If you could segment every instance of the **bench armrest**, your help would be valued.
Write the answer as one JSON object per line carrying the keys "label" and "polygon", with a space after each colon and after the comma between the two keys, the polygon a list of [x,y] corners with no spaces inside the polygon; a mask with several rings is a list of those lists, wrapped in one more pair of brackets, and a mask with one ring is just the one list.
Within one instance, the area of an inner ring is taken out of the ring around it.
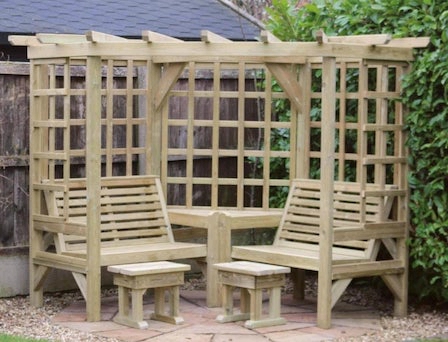
{"label": "bench armrest", "polygon": [[59,217],[39,214],[34,214],[33,219],[34,229],[47,232],[56,233],[60,233],[70,235],[82,236],[86,236],[87,232],[87,228],[85,223],[79,222],[74,222],[66,221],[63,217]]}

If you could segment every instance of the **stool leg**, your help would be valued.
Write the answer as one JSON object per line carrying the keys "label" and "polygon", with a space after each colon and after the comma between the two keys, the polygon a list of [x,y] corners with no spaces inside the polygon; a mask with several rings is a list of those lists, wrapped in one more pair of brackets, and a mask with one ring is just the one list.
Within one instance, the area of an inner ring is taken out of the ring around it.
{"label": "stool leg", "polygon": [[221,299],[222,297],[221,304],[224,312],[222,315],[218,315],[216,319],[216,321],[220,322],[221,323],[232,321],[233,320],[227,320],[231,317],[233,317],[233,287],[229,285],[223,284],[222,283],[221,290]]}
{"label": "stool leg", "polygon": [[233,315],[234,305],[233,298],[233,294],[234,288],[231,286],[227,285],[223,285],[222,290],[222,303],[224,310],[224,314],[225,316],[229,316]]}
{"label": "stool leg", "polygon": [[[246,309],[246,312],[242,312],[238,314],[234,314],[233,292],[234,288],[233,286],[222,284],[222,303],[224,314],[217,316],[216,321],[220,323],[232,322],[237,321],[246,320],[249,318],[249,314]],[[246,289],[241,289],[242,293]],[[244,299],[241,300],[244,302]]]}
{"label": "stool leg", "polygon": [[174,317],[179,315],[179,299],[180,295],[179,286],[173,286],[168,290],[169,292],[169,315]]}
{"label": "stool leg", "polygon": [[[133,289],[131,290],[125,287],[119,286],[118,290],[119,298],[119,311],[118,315],[114,318],[114,322],[125,325],[135,328],[142,329],[148,329],[148,323],[143,320],[143,295],[146,290],[139,290]],[[131,291],[132,302],[131,305],[132,307],[130,311],[129,295],[129,291]]]}
{"label": "stool leg", "polygon": [[[151,316],[152,319],[161,321],[173,324],[180,324],[184,322],[182,317],[178,316],[179,312],[179,286],[173,286],[169,287],[160,287],[154,289],[155,303],[155,308],[154,312]],[[165,308],[166,303],[165,298],[165,292],[168,291],[169,295],[168,301],[169,309],[169,313],[166,315]]]}
{"label": "stool leg", "polygon": [[241,288],[240,291],[240,309],[241,313],[246,313],[249,315],[250,315],[251,309],[250,305],[251,305],[250,299],[251,301],[251,296],[248,289],[244,288]]}
{"label": "stool leg", "polygon": [[119,285],[118,290],[119,310],[118,312],[120,316],[124,317],[128,317],[129,315],[129,289]]}
{"label": "stool leg", "polygon": [[270,289],[269,310],[269,317],[273,319],[278,318],[280,317],[281,309],[281,288],[279,287],[275,287],[271,289]]}
{"label": "stool leg", "polygon": [[286,320],[280,317],[281,307],[281,287],[275,287],[270,289],[269,308],[269,318],[262,318],[262,289],[250,290],[251,296],[251,319],[245,322],[245,327],[252,329],[270,326],[285,324]]}
{"label": "stool leg", "polygon": [[146,290],[147,289],[134,289],[131,291],[132,303],[132,319],[140,325],[145,325],[146,322],[144,322],[143,317],[143,296]]}
{"label": "stool leg", "polygon": [[256,321],[261,319],[262,315],[262,298],[263,292],[262,294],[262,289],[256,289],[252,290],[253,289],[249,290],[250,296],[250,318],[252,321]]}

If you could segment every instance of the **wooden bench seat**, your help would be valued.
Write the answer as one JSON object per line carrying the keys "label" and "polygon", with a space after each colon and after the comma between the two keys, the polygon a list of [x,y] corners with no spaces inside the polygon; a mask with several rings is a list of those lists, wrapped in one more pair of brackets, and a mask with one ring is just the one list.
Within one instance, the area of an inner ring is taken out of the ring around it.
{"label": "wooden bench seat", "polygon": [[[145,262],[149,260],[158,260],[162,261],[189,258],[196,258],[205,257],[203,249],[201,245],[195,243],[175,242],[161,242],[156,244],[152,243],[138,244],[124,244],[119,246],[105,247],[101,247],[101,266],[105,266],[133,262]],[[79,249],[62,252],[62,255],[72,256],[82,258],[86,258],[86,250],[85,248]]]}
{"label": "wooden bench seat", "polygon": [[100,209],[100,227],[88,227],[86,218],[87,204],[86,179],[71,179],[67,182],[59,181],[48,181],[35,185],[35,189],[42,190],[47,208],[46,213],[33,215],[33,223],[36,230],[51,234],[55,247],[55,253],[49,249],[38,251],[34,257],[33,262],[44,266],[64,269],[72,272],[83,294],[87,298],[87,292],[85,276],[89,270],[86,239],[89,229],[100,229],[98,245],[101,266],[158,261],[206,257],[206,245],[186,242],[176,242],[173,236],[159,179],[154,176],[129,176],[101,178]]}
{"label": "wooden bench seat", "polygon": [[[406,260],[400,258],[394,241],[406,238],[406,222],[390,218],[394,199],[402,194],[396,187],[389,185],[381,188],[377,185],[369,184],[363,189],[359,183],[335,182],[333,196],[333,244],[330,248],[331,252],[329,279],[325,279],[331,288],[330,298],[318,298],[318,326],[328,328],[330,313],[321,311],[328,307],[330,311],[354,277],[359,277],[381,275],[398,299],[400,299],[400,281],[393,276],[404,272]],[[272,245],[244,246],[232,246],[232,259],[274,264],[302,270],[322,271],[323,258],[321,240],[320,217],[320,180],[294,179],[292,183],[281,222]],[[390,256],[380,260],[376,259],[382,242]],[[329,301],[323,306],[323,301]]]}

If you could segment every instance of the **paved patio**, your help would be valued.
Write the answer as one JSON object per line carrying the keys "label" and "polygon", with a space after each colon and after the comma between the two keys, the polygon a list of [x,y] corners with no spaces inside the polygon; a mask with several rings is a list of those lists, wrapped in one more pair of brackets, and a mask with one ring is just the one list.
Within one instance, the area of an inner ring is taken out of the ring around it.
{"label": "paved patio", "polygon": [[[283,295],[282,300],[282,316],[287,320],[287,324],[283,325],[252,330],[245,328],[243,322],[221,324],[215,321],[216,316],[223,311],[219,308],[208,308],[205,304],[205,291],[191,290],[181,290],[180,313],[186,322],[180,325],[173,325],[149,319],[149,330],[138,330],[114,323],[112,320],[118,309],[118,297],[108,297],[102,299],[102,322],[86,322],[85,302],[81,301],[73,303],[54,317],[52,323],[106,337],[112,337],[123,341],[134,342],[156,341],[173,342],[187,341],[202,342],[244,341],[251,342],[272,341],[287,342],[291,341],[298,342],[329,341],[343,337],[354,337],[364,335],[380,329],[380,317],[377,311],[367,308],[342,303],[338,303],[333,311],[333,327],[327,330],[316,328],[316,300],[294,301],[291,295]],[[145,316],[149,316],[153,309],[153,295],[145,295]],[[268,306],[268,301],[264,300],[264,305]]]}

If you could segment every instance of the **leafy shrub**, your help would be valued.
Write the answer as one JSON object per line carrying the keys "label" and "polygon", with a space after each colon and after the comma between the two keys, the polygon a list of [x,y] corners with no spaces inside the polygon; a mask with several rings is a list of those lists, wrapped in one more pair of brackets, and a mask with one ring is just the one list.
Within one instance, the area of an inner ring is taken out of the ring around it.
{"label": "leafy shrub", "polygon": [[411,189],[410,205],[412,230],[409,243],[412,269],[410,286],[413,293],[420,298],[431,297],[448,302],[448,56],[448,2],[435,0],[314,0],[310,3],[300,7],[297,0],[272,0],[273,5],[268,10],[269,18],[266,25],[274,35],[284,41],[306,41],[315,40],[315,32],[321,28],[329,35],[344,35],[389,33],[395,37],[413,37],[430,36],[431,42],[427,48],[416,51],[412,72],[406,76],[404,82],[403,101],[409,109],[407,124],[409,134],[408,145],[410,152],[410,169],[409,182]]}

